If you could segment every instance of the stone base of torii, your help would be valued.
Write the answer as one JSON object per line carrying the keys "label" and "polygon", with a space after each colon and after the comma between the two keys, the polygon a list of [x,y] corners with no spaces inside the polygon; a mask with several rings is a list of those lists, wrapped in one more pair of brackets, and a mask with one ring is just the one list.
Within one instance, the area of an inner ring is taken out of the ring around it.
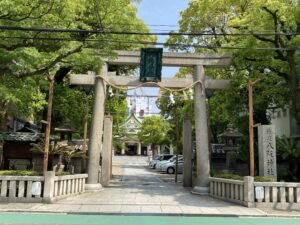
{"label": "stone base of torii", "polygon": [[[229,88],[229,81],[225,80],[205,79],[204,67],[221,68],[229,65],[231,58],[229,54],[219,55],[213,54],[205,55],[201,54],[179,53],[163,53],[162,66],[189,67],[194,67],[193,76],[185,78],[163,78],[157,85],[149,84],[146,86],[157,86],[176,89],[193,86],[194,90],[195,124],[196,134],[197,176],[196,184],[192,192],[199,194],[209,194],[209,183],[210,169],[208,132],[205,89],[223,90]],[[106,83],[118,86],[137,86],[142,85],[138,77],[117,76],[112,73],[108,73],[108,64],[113,65],[130,65],[139,66],[140,62],[140,52],[137,51],[133,52],[119,51],[117,59],[105,59],[99,75],[82,75],[84,74],[71,75],[71,85],[95,85],[95,95],[88,151],[88,177],[86,187],[87,190],[97,190],[101,188],[108,185],[111,171],[111,150],[111,136],[106,131],[103,136],[104,108],[106,87]],[[102,182],[99,175],[99,163],[101,150],[104,156],[103,160],[108,160],[108,162],[102,162],[101,176],[103,180]],[[191,165],[185,159],[184,164],[184,179],[186,174],[190,174]],[[190,135],[183,134],[185,139],[191,139]],[[192,154],[192,151],[185,151],[184,154]],[[185,140],[184,143],[191,143],[191,140]],[[192,146],[185,146],[185,148],[192,148]],[[102,147],[102,135],[103,137],[103,150]],[[185,158],[191,158],[189,155]]]}

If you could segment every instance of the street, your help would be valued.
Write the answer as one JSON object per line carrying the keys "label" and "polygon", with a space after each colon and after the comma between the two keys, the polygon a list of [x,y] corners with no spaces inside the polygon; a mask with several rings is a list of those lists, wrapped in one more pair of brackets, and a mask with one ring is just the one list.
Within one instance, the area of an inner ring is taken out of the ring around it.
{"label": "street", "polygon": [[139,216],[135,215],[90,215],[82,214],[84,215],[66,214],[55,214],[49,213],[45,214],[27,213],[0,213],[0,224],[46,224],[57,224],[55,225],[64,224],[86,224],[109,225],[182,225],[193,224],[216,225],[230,225],[234,224],[243,225],[295,225],[300,224],[300,219],[296,219],[290,218],[291,219],[275,218],[261,218],[217,217],[197,216],[199,217],[191,216],[155,216],[143,215]]}

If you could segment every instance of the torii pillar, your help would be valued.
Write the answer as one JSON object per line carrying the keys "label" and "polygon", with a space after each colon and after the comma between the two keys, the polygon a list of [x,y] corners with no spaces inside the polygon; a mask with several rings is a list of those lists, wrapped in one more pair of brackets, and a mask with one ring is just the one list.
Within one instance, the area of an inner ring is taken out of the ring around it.
{"label": "torii pillar", "polygon": [[205,80],[204,69],[202,65],[195,65],[193,75],[194,81],[201,81],[200,83],[196,83],[194,87],[195,95],[194,99],[195,121],[196,146],[196,150],[197,163],[196,161],[197,169],[197,182],[196,180],[197,187],[196,185],[192,191],[200,194],[204,194],[209,193],[209,181],[208,179],[210,175],[209,145],[208,138],[207,113],[206,105],[205,84]]}
{"label": "torii pillar", "polygon": [[[100,173],[100,164],[99,166],[100,158],[100,154],[102,146],[103,125],[104,117],[104,109],[106,86],[103,79],[98,77],[94,77],[95,92],[95,96],[93,108],[92,117],[90,136],[88,150],[88,163],[87,167],[88,175],[87,182],[85,188],[88,190],[97,190],[103,188],[99,181]],[[107,65],[108,64],[104,63],[101,70],[101,75],[106,77],[107,71]]]}
{"label": "torii pillar", "polygon": [[[194,87],[195,91],[195,112],[197,168],[197,178],[196,185],[192,192],[200,194],[209,194],[209,177],[210,173],[209,156],[208,130],[207,123],[205,88],[219,90],[228,89],[230,81],[226,80],[205,79],[204,67],[208,67],[221,68],[229,65],[232,56],[225,54],[222,55],[210,54],[168,53],[163,53],[162,66],[189,67],[194,67],[194,72],[193,77],[179,78],[162,78],[161,82],[157,82],[160,86],[174,89],[188,87],[196,82]],[[101,187],[98,178],[98,173],[100,152],[100,148],[102,136],[104,108],[105,86],[103,79],[98,77],[85,75],[72,75],[70,83],[76,85],[96,85],[96,89],[91,132],[89,148],[88,175],[87,188],[97,188]],[[107,72],[106,63],[102,70],[101,76],[110,83],[121,86],[137,86],[142,84],[137,77],[114,76],[116,75]],[[115,59],[106,59],[105,62],[114,65],[129,65],[140,66],[140,52],[136,52],[118,51],[118,57]],[[147,86],[155,86],[152,83]]]}

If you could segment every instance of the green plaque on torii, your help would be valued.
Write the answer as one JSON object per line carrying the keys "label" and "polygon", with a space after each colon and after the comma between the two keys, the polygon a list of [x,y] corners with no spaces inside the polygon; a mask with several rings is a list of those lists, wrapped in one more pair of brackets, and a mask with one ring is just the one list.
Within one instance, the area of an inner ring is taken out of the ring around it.
{"label": "green plaque on torii", "polygon": [[162,60],[163,49],[161,48],[142,48],[141,50],[140,63],[140,81],[143,82],[157,82],[161,81]]}

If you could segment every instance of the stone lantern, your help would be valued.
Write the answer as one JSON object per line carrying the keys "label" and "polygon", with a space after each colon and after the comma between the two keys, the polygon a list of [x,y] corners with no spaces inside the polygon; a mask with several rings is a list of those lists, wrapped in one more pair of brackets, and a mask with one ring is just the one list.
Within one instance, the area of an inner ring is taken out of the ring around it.
{"label": "stone lantern", "polygon": [[228,124],[227,129],[222,133],[218,135],[218,139],[219,137],[225,145],[223,147],[224,152],[225,150],[226,156],[226,168],[227,170],[231,170],[235,168],[236,164],[236,158],[240,147],[238,143],[244,135],[237,131],[239,130],[234,128],[232,124]]}

